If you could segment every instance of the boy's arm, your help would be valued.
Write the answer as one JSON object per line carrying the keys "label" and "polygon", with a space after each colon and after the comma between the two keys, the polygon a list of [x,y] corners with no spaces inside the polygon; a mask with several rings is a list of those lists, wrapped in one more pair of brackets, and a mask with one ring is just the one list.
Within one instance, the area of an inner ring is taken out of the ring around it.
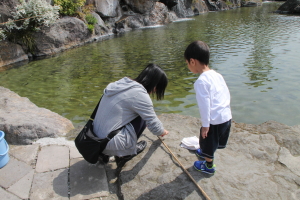
{"label": "boy's arm", "polygon": [[194,88],[196,92],[196,97],[200,113],[202,125],[201,134],[204,139],[205,137],[206,139],[210,124],[210,100],[209,85],[199,81],[197,81]]}
{"label": "boy's arm", "polygon": [[209,129],[209,127],[202,127],[201,129],[201,133],[200,133],[203,139],[205,139],[207,136]]}

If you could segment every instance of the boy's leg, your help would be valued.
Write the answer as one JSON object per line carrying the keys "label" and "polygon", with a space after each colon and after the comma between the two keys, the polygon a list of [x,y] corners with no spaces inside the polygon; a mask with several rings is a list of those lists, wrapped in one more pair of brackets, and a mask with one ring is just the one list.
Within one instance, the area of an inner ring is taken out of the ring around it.
{"label": "boy's leg", "polygon": [[231,120],[228,121],[224,123],[219,125],[219,142],[218,149],[222,149],[226,147],[227,143],[230,133],[231,124]]}
{"label": "boy's leg", "polygon": [[200,131],[199,142],[202,155],[207,161],[212,161],[214,157],[214,154],[219,145],[219,141],[217,132],[218,130],[218,125],[210,125],[209,131],[206,138],[203,138],[201,135],[201,128]]}
{"label": "boy's leg", "polygon": [[215,166],[213,163],[214,153],[216,150],[218,146],[217,127],[216,125],[210,125],[209,131],[206,138],[202,138],[201,133],[201,128],[200,131],[199,142],[200,146],[200,150],[197,150],[196,154],[199,154],[199,152],[201,156],[197,155],[200,157],[204,158],[206,160],[204,161],[196,161],[194,164],[195,169],[199,171],[207,173],[212,174],[215,172]]}

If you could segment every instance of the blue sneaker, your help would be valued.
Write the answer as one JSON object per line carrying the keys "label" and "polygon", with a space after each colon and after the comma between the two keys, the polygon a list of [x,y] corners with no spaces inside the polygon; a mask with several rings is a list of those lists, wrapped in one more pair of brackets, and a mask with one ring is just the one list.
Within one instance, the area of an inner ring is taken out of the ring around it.
{"label": "blue sneaker", "polygon": [[201,149],[197,149],[195,153],[199,158],[204,159],[205,159],[205,158],[202,153]]}
{"label": "blue sneaker", "polygon": [[195,161],[194,164],[194,168],[198,171],[199,171],[210,174],[214,174],[216,170],[215,169],[216,165],[215,164],[210,168],[207,167],[206,161]]}

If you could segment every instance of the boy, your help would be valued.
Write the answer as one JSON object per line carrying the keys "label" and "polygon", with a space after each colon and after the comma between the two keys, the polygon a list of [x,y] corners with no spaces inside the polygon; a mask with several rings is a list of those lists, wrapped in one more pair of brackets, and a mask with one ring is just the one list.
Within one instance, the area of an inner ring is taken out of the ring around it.
{"label": "boy", "polygon": [[210,54],[208,45],[201,41],[195,41],[190,44],[185,51],[184,55],[189,69],[192,73],[201,74],[194,84],[194,88],[196,93],[196,97],[200,113],[202,125],[199,138],[200,149],[196,150],[196,155],[200,158],[205,159],[202,161],[195,161],[194,166],[196,170],[210,174],[214,174],[215,170],[215,166],[213,163],[215,149],[221,149],[226,147],[227,141],[229,136],[231,124],[231,117],[232,119],[230,104],[230,93],[222,75],[208,67]]}

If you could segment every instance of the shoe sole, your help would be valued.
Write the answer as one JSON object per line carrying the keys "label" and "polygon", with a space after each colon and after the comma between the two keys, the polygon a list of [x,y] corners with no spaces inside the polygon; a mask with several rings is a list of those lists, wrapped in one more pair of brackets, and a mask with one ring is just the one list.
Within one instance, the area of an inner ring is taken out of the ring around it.
{"label": "shoe sole", "polygon": [[212,172],[206,172],[208,171],[202,170],[200,169],[199,171],[198,167],[197,169],[195,165],[194,167],[197,171],[209,174],[214,174],[216,172],[210,173]]}

